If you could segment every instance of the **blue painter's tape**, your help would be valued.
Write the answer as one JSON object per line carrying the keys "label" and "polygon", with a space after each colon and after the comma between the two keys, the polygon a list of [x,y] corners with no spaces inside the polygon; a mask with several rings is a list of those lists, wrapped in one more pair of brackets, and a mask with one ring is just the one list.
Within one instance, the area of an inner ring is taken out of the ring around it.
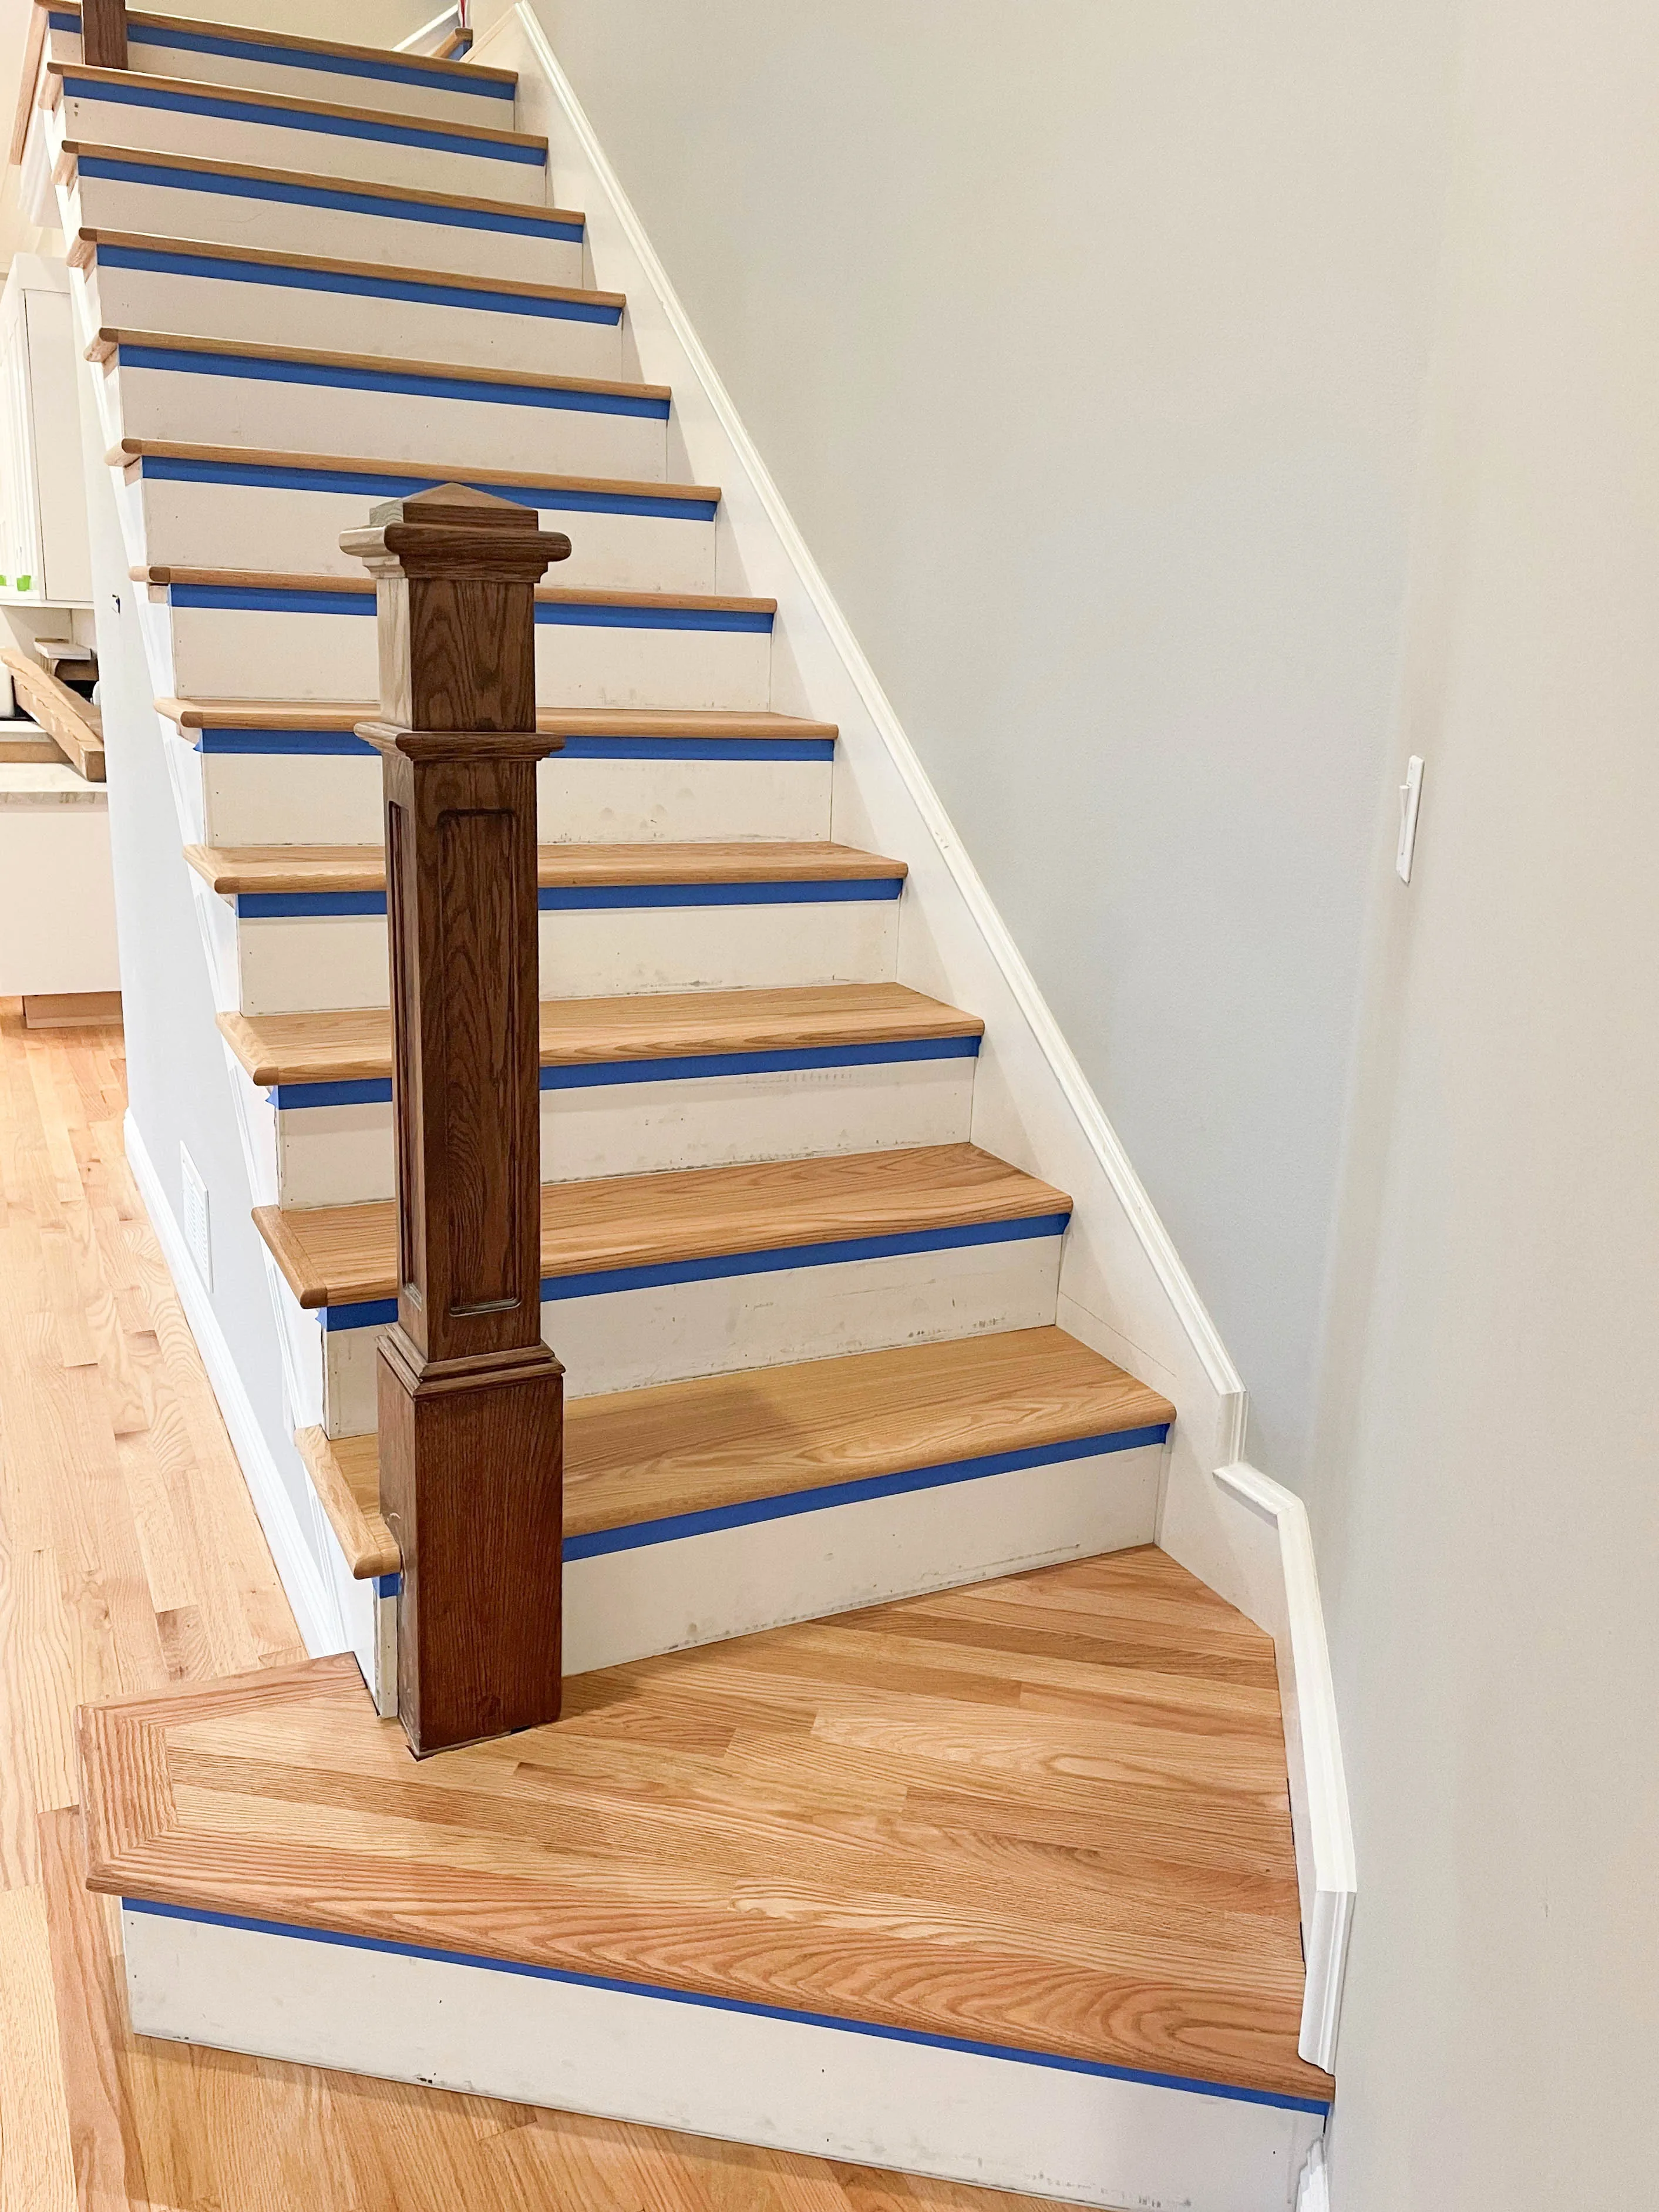
{"label": "blue painter's tape", "polygon": [[568,1560],[604,1556],[732,1528],[1048,1466],[1109,1455],[1160,1443],[1168,1437],[1167,1423],[845,1482],[564,1538],[563,1556]]}
{"label": "blue painter's tape", "polygon": [[580,243],[585,234],[583,224],[526,207],[523,211],[446,205],[399,197],[395,186],[377,191],[362,185],[349,188],[295,180],[241,177],[172,167],[164,161],[118,160],[88,150],[78,157],[81,176],[159,188],[304,206],[424,224]]}
{"label": "blue painter's tape", "polygon": [[495,382],[485,376],[429,375],[392,369],[380,370],[349,363],[300,362],[124,343],[117,349],[120,367],[270,382],[301,384],[417,397],[623,416],[667,421],[671,404],[667,398],[579,388]]}
{"label": "blue painter's tape", "polygon": [[392,1085],[389,1078],[356,1080],[277,1085],[267,1093],[273,1107],[283,1111],[352,1104],[391,1103]]}
{"label": "blue painter's tape", "polygon": [[193,733],[194,748],[203,754],[281,756],[362,756],[374,758],[374,748],[348,730],[298,730],[291,731],[209,728]]}
{"label": "blue painter's tape", "polygon": [[545,151],[532,146],[469,137],[464,128],[445,132],[410,123],[340,115],[331,116],[240,100],[216,93],[198,94],[100,79],[80,78],[66,74],[62,81],[64,96],[239,122],[317,135],[334,136],[539,167],[545,165]]}
{"label": "blue painter's tape", "polygon": [[592,602],[555,603],[537,604],[534,617],[538,627],[561,626],[754,633],[770,633],[775,617],[770,611],[728,608],[695,608],[640,605],[611,605]]}
{"label": "blue painter's tape", "polygon": [[[143,479],[340,494],[363,498],[405,498],[430,488],[439,479],[376,471],[278,465],[246,460],[228,462],[168,456],[142,456],[137,463]],[[541,511],[599,513],[709,522],[715,517],[716,501],[664,498],[649,494],[489,483],[477,483],[471,488]],[[467,483],[464,475],[442,480]]]}
{"label": "blue painter's tape", "polygon": [[[240,39],[228,33],[206,33],[148,22],[138,17],[130,23],[129,44],[197,52],[285,68],[395,83],[424,90],[460,94],[512,103],[515,100],[516,85],[481,76],[476,70],[436,67],[427,72],[392,60],[358,55],[319,53],[273,41]],[[53,18],[53,27],[80,28],[78,17]]]}
{"label": "blue painter's tape", "polygon": [[375,1596],[381,1599],[395,1599],[401,1594],[401,1573],[394,1573],[374,1577]]}
{"label": "blue painter's tape", "polygon": [[398,301],[543,319],[559,319],[616,326],[621,323],[621,307],[592,300],[550,298],[397,276],[286,266],[229,258],[102,243],[97,248],[98,264],[106,270],[178,275],[216,281]]}
{"label": "blue painter's tape", "polygon": [[353,892],[234,894],[234,910],[239,919],[384,916],[387,909],[385,891]]}
{"label": "blue painter's tape", "polygon": [[201,610],[271,611],[374,617],[377,609],[373,593],[180,584],[166,586],[173,607]]}
{"label": "blue painter's tape", "polygon": [[[1069,1212],[1014,1220],[954,1226],[883,1237],[846,1239],[765,1251],[743,1253],[542,1279],[541,1296],[544,1304],[647,1288],[830,1266],[1061,1236],[1069,1223]],[[321,1310],[323,1328],[329,1332],[389,1324],[397,1318],[396,1299],[327,1306]]]}
{"label": "blue painter's tape", "polygon": [[449,1950],[124,1897],[123,1911],[380,1954],[405,1957],[778,2021],[858,2034],[884,2041],[947,2051],[1022,2064],[1324,2117],[1330,2102],[1192,2077],[1119,2066],[1071,2056],[946,2036],[796,2008]]}
{"label": "blue painter's tape", "polygon": [[851,881],[624,885],[601,885],[542,889],[538,895],[538,908],[544,912],[672,908],[681,908],[767,905],[883,902],[899,899],[903,878],[868,878]]}

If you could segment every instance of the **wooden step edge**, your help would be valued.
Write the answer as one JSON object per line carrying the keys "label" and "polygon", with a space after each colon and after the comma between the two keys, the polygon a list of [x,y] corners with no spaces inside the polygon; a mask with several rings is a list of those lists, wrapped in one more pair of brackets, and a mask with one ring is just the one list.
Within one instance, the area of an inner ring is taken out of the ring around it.
{"label": "wooden step edge", "polygon": [[614,397],[672,401],[671,386],[615,380],[577,378],[520,370],[377,355],[334,352],[247,341],[103,326],[85,349],[85,359],[106,366],[118,358],[122,346],[280,362],[286,365],[320,367]]}
{"label": "wooden step edge", "polygon": [[[543,1275],[572,1277],[672,1261],[708,1260],[766,1251],[1071,1215],[1070,1195],[970,1145],[950,1145],[745,1165],[649,1173],[540,1186]],[[269,1205],[252,1210],[255,1225],[301,1310],[381,1302],[395,1297],[395,1205],[389,1200],[293,1211]],[[586,1246],[573,1250],[571,1221],[578,1206],[592,1218]],[[608,1212],[613,1202],[625,1200],[637,1210],[632,1215]],[[963,1176],[968,1166],[997,1172]],[[677,1206],[679,1225],[665,1227]]]}
{"label": "wooden step edge", "polygon": [[[538,712],[538,728],[544,733],[584,736],[837,738],[839,726],[763,710],[544,708]],[[379,702],[217,701],[156,698],[156,712],[179,728],[299,729],[352,730],[360,722],[380,720]]]}
{"label": "wooden step edge", "polygon": [[[1170,1427],[1176,1411],[1168,1398],[1053,1327],[708,1376],[570,1401],[566,1409],[564,1534],[567,1540],[981,1459]],[[378,1439],[373,1432],[331,1441],[317,1427],[297,1431],[295,1440],[355,1579],[398,1572],[400,1551],[380,1510]],[[760,1392],[775,1409],[776,1439],[755,1426],[753,1401]],[[813,1458],[813,1437],[822,1440],[825,1456]]]}
{"label": "wooden step edge", "polygon": [[138,438],[124,438],[106,452],[107,465],[129,470],[147,459],[368,474],[382,477],[411,477],[437,483],[500,484],[556,491],[574,491],[719,504],[723,495],[719,487],[641,480],[573,477],[493,467],[477,468],[466,464],[391,463],[367,457],[292,452],[245,447],[204,445]]}
{"label": "wooden step edge", "polygon": [[416,267],[303,254],[289,251],[151,234],[138,234],[82,228],[76,233],[65,256],[71,267],[83,270],[94,264],[100,249],[110,247],[297,270],[327,276],[362,276],[451,290],[471,291],[616,309],[619,314],[627,306],[624,294],[540,283],[520,279],[449,272],[426,266]]}
{"label": "wooden step edge", "polygon": [[[538,848],[538,889],[705,882],[720,884],[904,879],[908,863],[848,847],[755,842],[751,844],[665,844],[659,846],[548,845]],[[220,848],[195,844],[183,848],[188,865],[220,896],[375,891],[386,887],[383,847]]]}
{"label": "wooden step edge", "polygon": [[[263,45],[349,59],[391,63],[434,75],[435,90],[472,76],[514,86],[518,82],[518,72],[494,66],[451,64],[395,50],[304,37],[245,25],[128,10],[128,24],[198,32]],[[80,0],[35,0],[36,7],[52,12],[81,14]]]}
{"label": "wooden step edge", "polygon": [[[132,580],[156,589],[167,590],[175,586],[373,596],[377,586],[368,574],[298,574],[135,563],[128,571]],[[776,613],[776,599],[715,594],[677,593],[538,586],[534,594],[538,604],[585,605],[740,613]]]}
{"label": "wooden step edge", "polygon": [[78,62],[50,61],[45,73],[54,91],[54,105],[66,77],[170,94],[213,98],[283,112],[313,115],[329,120],[365,121],[433,135],[540,149],[545,162],[547,143],[544,136],[476,123],[428,118],[398,110],[385,111],[350,103],[325,102],[204,80],[178,78],[143,71],[105,69]]}
{"label": "wooden step edge", "polygon": [[[867,1003],[859,996],[872,986],[802,986],[803,1004],[792,1005],[790,989],[640,995],[629,998],[541,1001],[540,1063],[545,1066],[602,1066],[614,1060],[668,1060],[983,1036],[983,1019],[899,985],[872,987],[902,997]],[[236,1059],[256,1086],[390,1079],[392,1065],[389,1012],[323,1012],[260,1018],[224,1012],[216,1024]],[[701,1018],[702,1026],[688,1036],[682,1022],[687,1013]],[[606,1027],[612,1015],[624,1024],[621,1039]]]}
{"label": "wooden step edge", "polygon": [[463,211],[520,217],[547,223],[586,228],[585,212],[482,196],[439,191],[418,186],[343,179],[336,174],[278,168],[149,149],[126,148],[65,138],[61,146],[53,179],[61,185],[72,185],[82,155],[115,161],[166,167],[252,182],[285,184],[398,203],[405,202]]}

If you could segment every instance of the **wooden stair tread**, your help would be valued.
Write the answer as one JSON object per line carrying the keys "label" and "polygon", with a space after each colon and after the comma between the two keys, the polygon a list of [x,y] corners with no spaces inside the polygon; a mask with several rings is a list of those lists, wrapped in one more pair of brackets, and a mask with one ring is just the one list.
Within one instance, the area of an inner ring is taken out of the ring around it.
{"label": "wooden stair tread", "polygon": [[[983,1021],[897,983],[876,982],[541,1001],[541,1064],[556,1066],[785,1050],[983,1035]],[[256,1085],[386,1079],[392,1073],[390,1013],[373,1009],[253,1017],[226,1012],[218,1017],[219,1028]]]}
{"label": "wooden stair tread", "polygon": [[718,487],[671,483],[649,480],[568,477],[531,471],[442,464],[392,462],[371,458],[239,447],[206,445],[125,437],[105,456],[111,466],[126,466],[147,458],[215,463],[250,464],[261,466],[427,479],[435,483],[500,483],[556,491],[599,492],[673,501],[720,501],[722,494]]}
{"label": "wooden stair tread", "polygon": [[472,290],[538,299],[623,308],[626,295],[509,278],[459,273],[423,266],[399,266],[372,261],[315,256],[289,250],[210,241],[166,234],[120,232],[84,227],[76,232],[66,258],[72,267],[87,267],[101,246],[112,246],[336,275],[365,275],[388,281],[400,280],[460,290]]}
{"label": "wooden stair tread", "polygon": [[324,101],[218,82],[182,78],[132,70],[109,70],[81,62],[49,61],[45,74],[53,101],[60,95],[65,76],[154,94],[207,97],[268,109],[276,115],[301,114],[331,120],[365,121],[436,136],[546,149],[545,137],[468,120],[461,121],[339,102]]}
{"label": "wooden stair tread", "polygon": [[[207,29],[243,41],[352,60],[395,61],[400,65],[432,73],[436,89],[444,82],[475,77],[516,86],[517,72],[496,67],[450,62],[384,48],[322,40],[237,23],[222,24],[198,18],[128,10],[128,26],[149,26],[195,32]],[[36,5],[50,5],[53,12],[80,14],[80,0],[36,0]]]}
{"label": "wooden stair tread", "polygon": [[349,192],[351,196],[543,221],[566,226],[586,224],[583,212],[514,200],[450,192],[376,180],[343,179],[337,174],[256,165],[154,149],[125,148],[66,138],[61,146],[56,177],[58,183],[73,183],[75,166],[83,155],[113,162],[131,163],[248,181]]}
{"label": "wooden stair tread", "polygon": [[[831,842],[708,842],[684,844],[545,845],[538,849],[538,882],[542,888],[599,886],[888,879],[905,875],[907,864]],[[191,867],[221,895],[376,891],[386,887],[383,847],[295,847],[225,848],[187,847],[185,854]]]}
{"label": "wooden stair tread", "polygon": [[[1070,1213],[1070,1197],[971,1145],[956,1145],[609,1177],[541,1187],[543,1277],[566,1277],[720,1256]],[[395,1296],[395,1208],[390,1200],[296,1211],[264,1206],[252,1218],[302,1308],[386,1300]]]}
{"label": "wooden stair tread", "polygon": [[[133,580],[164,589],[175,586],[259,589],[374,597],[376,586],[373,576],[339,575],[326,572],[295,573],[135,563],[128,571]],[[776,610],[775,599],[738,595],[684,593],[538,586],[533,595],[538,603],[773,614]]]}
{"label": "wooden stair tread", "polygon": [[1296,2051],[1304,1979],[1282,1729],[1271,1639],[1164,1555],[1146,1547],[571,1678],[562,1722],[416,1764],[396,1723],[378,1720],[347,1656],[82,1710],[81,1729],[91,1887],[138,1899],[404,1943],[1327,2103],[1333,2086]]}
{"label": "wooden stair tread", "polygon": [[[544,733],[569,736],[707,738],[728,739],[836,738],[839,726],[763,710],[563,708],[540,708],[537,726]],[[363,721],[380,719],[379,702],[313,702],[157,698],[156,711],[180,728],[208,728],[349,731]]]}
{"label": "wooden stair tread", "polygon": [[489,384],[663,400],[672,400],[672,387],[635,382],[579,378],[502,368],[277,345],[257,340],[240,340],[103,325],[84,351],[87,360],[105,362],[125,346],[276,362],[289,364],[378,372]]}
{"label": "wooden stair tread", "polygon": [[[568,1538],[845,1483],[1170,1424],[1176,1411],[1165,1398],[1054,1327],[1047,1327],[724,1375],[569,1401],[566,1407],[564,1534]],[[332,1440],[311,1429],[297,1439],[353,1573],[361,1578],[397,1571],[399,1551],[380,1510],[378,1442],[373,1434]]]}

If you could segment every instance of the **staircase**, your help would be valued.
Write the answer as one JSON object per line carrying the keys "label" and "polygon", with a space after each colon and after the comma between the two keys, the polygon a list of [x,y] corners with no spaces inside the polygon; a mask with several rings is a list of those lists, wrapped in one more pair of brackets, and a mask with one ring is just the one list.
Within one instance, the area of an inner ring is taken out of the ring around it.
{"label": "staircase", "polygon": [[[627,300],[595,285],[582,214],[551,206],[545,142],[518,129],[510,72],[131,15],[126,70],[85,64],[77,10],[53,1],[36,127],[48,133],[149,665],[255,1195],[298,1446],[337,1554],[355,1656],[88,1712],[83,1736],[94,1884],[124,1897],[130,1996],[141,2030],[1105,2205],[1292,2206],[1332,2087],[1298,2052],[1303,1953],[1273,1644],[1153,1545],[1172,1405],[1056,1324],[1071,1195],[974,1143],[981,1020],[899,981],[915,899],[906,860],[836,837],[858,811],[830,724],[775,709],[777,607],[742,589],[717,486],[673,482],[673,394],[631,378]],[[374,586],[338,543],[375,505],[450,482],[532,506],[574,549],[534,601],[539,727],[563,744],[538,771],[542,1316],[566,1372],[565,1717],[555,1726],[412,1763],[395,1722],[399,1550],[380,1507],[375,1351],[398,1307],[381,764],[355,728],[378,711]]]}

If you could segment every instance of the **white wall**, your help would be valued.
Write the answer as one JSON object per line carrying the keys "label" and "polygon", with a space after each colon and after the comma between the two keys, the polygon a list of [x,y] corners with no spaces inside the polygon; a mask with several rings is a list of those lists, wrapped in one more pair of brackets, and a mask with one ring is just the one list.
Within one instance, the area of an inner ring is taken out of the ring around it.
{"label": "white wall", "polygon": [[1653,2204],[1659,2187],[1659,14],[1612,0],[1469,0],[1455,198],[1396,750],[1428,761],[1419,867],[1409,890],[1384,875],[1320,1473],[1313,1494],[1355,1818],[1361,1884],[1339,2060],[1333,2202],[1344,2212],[1577,2212]]}
{"label": "white wall", "polygon": [[1410,480],[1438,227],[1445,40],[1434,0],[1378,10],[1349,0],[1054,0],[1012,8],[1001,0],[538,0],[538,12],[740,410],[1168,1224],[1254,1395],[1259,1463],[1293,1482],[1304,1473],[1363,931],[1395,665]]}

